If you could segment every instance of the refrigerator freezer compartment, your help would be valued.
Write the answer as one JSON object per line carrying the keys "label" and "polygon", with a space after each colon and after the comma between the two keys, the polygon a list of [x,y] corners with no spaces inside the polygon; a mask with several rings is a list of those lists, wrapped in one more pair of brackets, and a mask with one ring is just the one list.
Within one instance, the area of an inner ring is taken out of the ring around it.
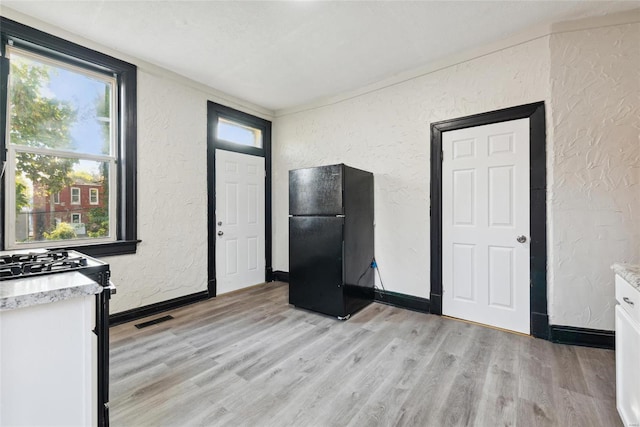
{"label": "refrigerator freezer compartment", "polygon": [[317,167],[293,170],[289,172],[289,178],[290,182],[289,191],[289,214],[294,216],[305,215],[319,216],[326,215],[340,215],[344,214],[343,198],[342,190],[343,186],[343,164],[323,167]]}

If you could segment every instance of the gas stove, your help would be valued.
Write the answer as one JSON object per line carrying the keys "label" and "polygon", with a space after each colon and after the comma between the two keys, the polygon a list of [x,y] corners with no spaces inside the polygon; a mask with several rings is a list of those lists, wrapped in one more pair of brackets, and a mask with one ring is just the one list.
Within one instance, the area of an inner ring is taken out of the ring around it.
{"label": "gas stove", "polygon": [[62,249],[48,250],[39,249],[30,251],[6,251],[0,252],[0,280],[6,280],[73,271],[79,271],[85,275],[90,277],[103,286],[109,286],[109,268],[108,264],[78,252],[71,250]]}
{"label": "gas stove", "polygon": [[109,302],[111,295],[115,293],[115,288],[110,282],[110,269],[109,264],[73,250],[61,249],[48,250],[44,249],[0,251],[0,281],[12,280],[14,284],[20,286],[21,279],[26,286],[34,280],[46,280],[45,275],[78,272],[91,279],[103,287],[103,291],[96,295],[96,315],[94,332],[97,336],[97,391],[96,395],[97,413],[97,423],[99,427],[108,427],[109,422]]}

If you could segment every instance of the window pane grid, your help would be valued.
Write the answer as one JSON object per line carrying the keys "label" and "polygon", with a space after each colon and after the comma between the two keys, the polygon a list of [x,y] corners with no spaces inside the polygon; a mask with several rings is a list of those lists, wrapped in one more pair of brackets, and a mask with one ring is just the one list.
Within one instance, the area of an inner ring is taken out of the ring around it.
{"label": "window pane grid", "polygon": [[9,83],[7,125],[8,170],[7,177],[8,188],[16,188],[9,192],[6,213],[10,225],[7,235],[7,246],[22,247],[58,245],[60,240],[71,240],[75,243],[115,240],[116,220],[115,202],[108,189],[115,189],[116,149],[115,134],[116,79],[19,49],[9,47],[11,72]]}
{"label": "window pane grid", "polygon": [[9,147],[17,153],[23,152],[24,153],[28,153],[48,155],[60,157],[89,160],[100,161],[115,161],[118,159],[114,156],[108,155],[97,155],[78,153],[69,151],[41,148],[34,148],[8,143]]}
{"label": "window pane grid", "polygon": [[49,65],[66,69],[73,72],[78,72],[96,79],[107,80],[113,81],[115,84],[116,78],[109,72],[105,72],[103,73],[67,62],[48,57],[45,53],[39,53],[33,52],[27,48],[9,44],[10,45],[6,45],[6,55],[10,60],[12,55],[19,55]]}
{"label": "window pane grid", "polygon": [[[54,149],[92,155],[100,154],[114,156],[116,152],[114,119],[117,120],[117,78],[105,75],[15,47],[7,46],[7,51],[11,64],[11,71],[9,77],[9,91],[22,90],[27,89],[39,96],[41,102],[24,105],[20,103],[14,104],[9,96],[9,109],[8,120],[20,121],[21,113],[42,113],[37,110],[38,106],[54,106],[58,108],[58,120],[64,118],[68,121],[67,132],[71,134],[71,139],[45,132],[40,132],[40,137],[50,137],[44,140],[33,139],[33,132],[16,132],[16,127],[34,131],[23,123],[8,123],[9,135],[9,144],[28,146],[33,148]],[[101,134],[102,144],[98,146],[95,137],[96,132]],[[35,111],[26,110],[27,105]]]}

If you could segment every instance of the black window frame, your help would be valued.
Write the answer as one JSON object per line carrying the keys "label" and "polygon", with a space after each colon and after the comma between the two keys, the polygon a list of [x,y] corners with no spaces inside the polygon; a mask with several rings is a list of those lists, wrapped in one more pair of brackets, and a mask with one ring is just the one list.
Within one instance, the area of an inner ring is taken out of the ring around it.
{"label": "black window frame", "polygon": [[[87,244],[68,245],[59,247],[73,249],[92,256],[108,256],[135,253],[139,242],[137,238],[137,90],[137,67],[132,64],[0,16],[0,161],[5,162],[7,153],[6,149],[9,61],[6,55],[6,46],[10,43],[17,47],[93,71],[117,76],[118,98],[117,113],[118,117],[116,165],[117,175],[117,190],[115,194],[117,218],[116,241]],[[0,242],[0,249],[5,250],[4,234],[6,225],[5,210],[5,196],[0,198],[0,228],[2,235]],[[6,194],[4,176],[0,183],[1,194]]]}

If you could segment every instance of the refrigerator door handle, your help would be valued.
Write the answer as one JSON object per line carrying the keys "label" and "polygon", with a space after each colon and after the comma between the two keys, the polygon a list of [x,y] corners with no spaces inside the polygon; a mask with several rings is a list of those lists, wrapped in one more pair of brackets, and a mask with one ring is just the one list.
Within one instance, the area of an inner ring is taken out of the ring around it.
{"label": "refrigerator door handle", "polygon": [[[343,221],[342,228],[342,260],[341,260],[344,266],[345,258],[345,236],[344,232],[345,226]],[[341,285],[343,285],[346,283],[346,279],[345,268],[342,268],[342,281]]]}

